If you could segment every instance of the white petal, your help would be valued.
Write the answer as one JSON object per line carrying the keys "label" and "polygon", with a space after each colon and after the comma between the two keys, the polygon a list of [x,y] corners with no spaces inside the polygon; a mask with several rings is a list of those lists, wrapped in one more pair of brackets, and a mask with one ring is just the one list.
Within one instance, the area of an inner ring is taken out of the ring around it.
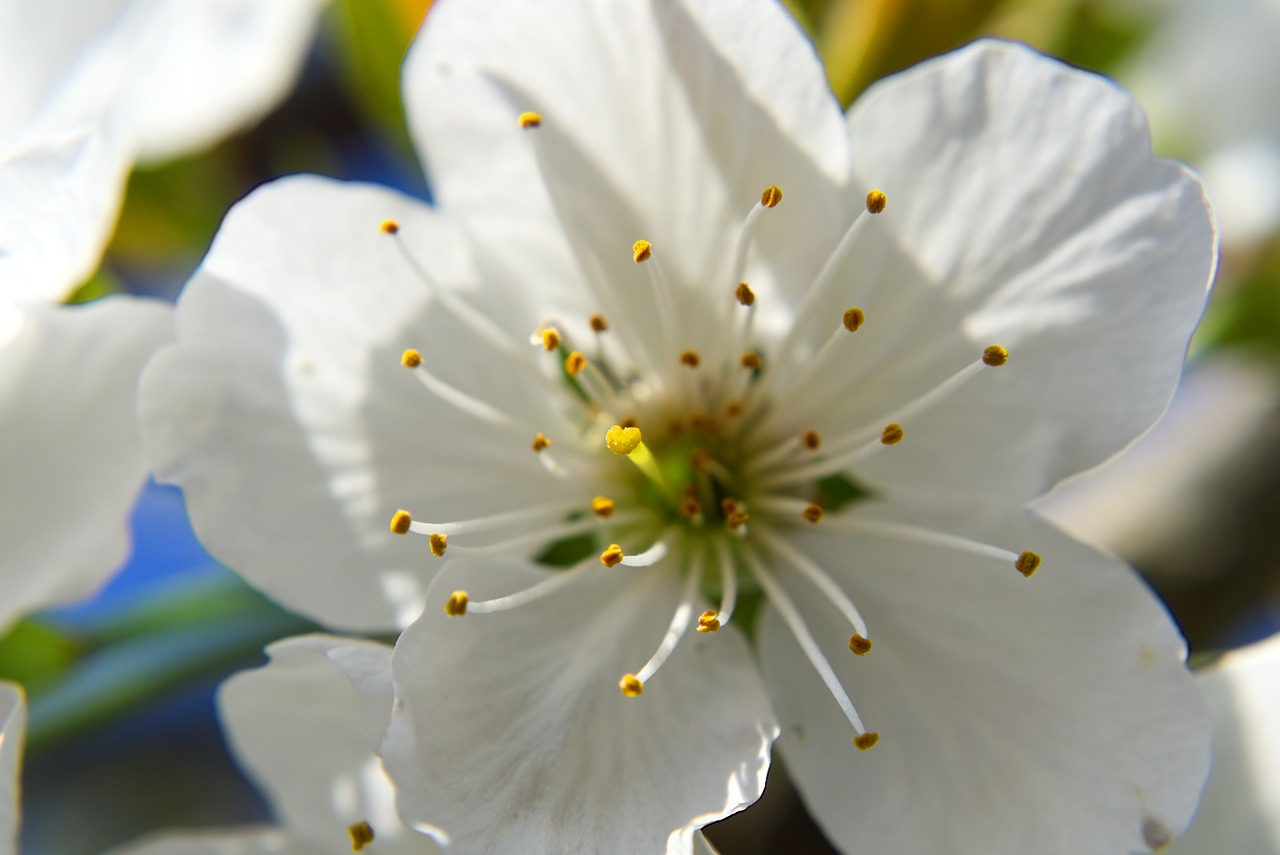
{"label": "white petal", "polygon": [[127,517],[146,472],[134,416],[136,382],[145,361],[172,333],[172,316],[167,304],[126,297],[110,297],[90,304],[70,307],[33,305],[0,311],[0,432],[6,439],[0,450],[5,512],[0,518],[0,565],[5,591],[0,625],[28,610],[81,597],[96,589],[127,556]]}
{"label": "white petal", "polygon": [[[392,663],[401,698],[382,754],[399,792],[401,814],[409,821],[437,827],[457,852],[690,852],[693,831],[754,801],[762,790],[775,724],[744,643],[734,630],[703,638],[692,631],[636,699],[621,695],[618,679],[641,668],[662,637],[680,596],[681,580],[663,569],[613,571],[592,567],[553,596],[504,612],[447,618],[435,604],[400,637]],[[452,588],[466,588],[473,600],[510,593],[547,576],[509,563],[458,562],[442,572],[432,589],[433,599],[444,600]]]}
{"label": "white petal", "polygon": [[760,635],[765,677],[784,728],[778,744],[807,803],[830,837],[845,849],[899,854],[948,851],[1084,855],[1146,850],[1144,839],[1179,832],[1189,821],[1208,767],[1208,727],[1202,701],[1183,663],[1185,645],[1163,607],[1129,569],[1029,517],[995,510],[947,530],[1042,553],[1045,565],[1029,580],[1007,563],[959,551],[868,536],[806,534],[800,542],[846,589],[867,621],[874,649],[862,658],[848,653],[849,628],[832,609],[798,582],[790,587],[868,728],[881,733],[879,744],[863,753],[850,744],[851,728],[776,614],[769,610]]}
{"label": "white petal", "polygon": [[11,855],[15,854],[20,818],[20,799],[19,770],[25,732],[26,718],[25,704],[21,688],[15,684],[0,681],[0,855]]}
{"label": "white petal", "polygon": [[325,636],[305,636],[277,642],[266,649],[272,661],[260,669],[242,672],[225,681],[219,692],[219,709],[233,751],[241,767],[262,787],[283,826],[298,840],[309,840],[325,851],[342,852],[350,849],[349,826],[367,821],[374,830],[379,852],[437,852],[431,840],[404,827],[396,815],[393,788],[371,746],[366,726],[366,703],[373,698],[385,702],[381,715],[384,725],[392,705],[389,646]]}
{"label": "white petal", "polygon": [[[142,381],[140,416],[156,476],[184,487],[197,534],[214,555],[283,603],[333,626],[366,630],[405,626],[421,611],[423,589],[434,567],[423,538],[394,536],[387,528],[393,512],[402,507],[425,519],[456,520],[539,502],[567,486],[548,475],[528,448],[535,432],[557,422],[542,388],[429,299],[430,288],[406,262],[396,241],[418,257],[441,288],[469,277],[463,244],[430,209],[384,189],[299,176],[264,187],[231,211],[205,261],[178,302],[179,344],[161,353]],[[527,425],[529,433],[506,434],[460,414],[427,391],[399,364],[402,350],[419,346],[432,370]],[[522,357],[537,321],[511,290],[496,287],[465,296],[520,342]],[[399,238],[380,233],[378,226],[388,217],[402,223]]]}
{"label": "white petal", "polygon": [[[744,217],[768,185],[780,184],[787,196],[777,216],[795,227],[762,228],[762,243],[772,262],[811,272],[820,261],[811,250],[810,235],[840,228],[843,211],[834,189],[847,175],[847,139],[813,47],[784,10],[774,3],[651,2],[549,2],[530,4],[510,1],[444,5],[432,10],[405,66],[406,110],[443,209],[463,218],[482,248],[483,261],[500,275],[519,276],[530,264],[548,274],[545,289],[568,279],[570,299],[581,292],[564,240],[554,227],[559,216],[569,239],[604,267],[596,276],[622,296],[651,289],[630,260],[630,245],[641,237],[653,243],[673,279],[703,290],[719,285],[727,303],[734,287],[727,264]],[[539,139],[520,130],[515,119],[524,110],[539,111],[550,198],[534,150]],[[653,308],[627,304],[627,323],[641,323]]]}
{"label": "white petal", "polygon": [[311,39],[324,0],[142,0],[86,3],[75,0],[59,0],[37,4],[6,2],[0,9],[5,76],[0,98],[12,118],[0,125],[0,144],[19,138],[40,139],[106,113],[120,129],[128,152],[149,160],[165,159],[202,148],[261,117],[291,89]]}
{"label": "white petal", "polygon": [[1212,771],[1200,808],[1189,831],[1168,850],[1177,855],[1236,853],[1271,855],[1280,852],[1280,738],[1276,725],[1280,718],[1280,635],[1229,654],[1197,676],[1207,699],[1214,726]]}
{"label": "white petal", "polygon": [[1153,159],[1144,118],[1135,102],[1105,79],[1068,68],[1014,44],[982,42],[876,84],[855,104],[848,116],[858,180],[886,191],[889,207],[869,225],[872,236],[847,270],[850,291],[828,307],[832,319],[850,303],[864,308],[867,319],[850,351],[849,384],[834,376],[825,419],[835,424],[885,417],[978,358],[987,344],[1002,344],[1011,351],[1008,365],[981,374],[939,405],[905,425],[907,440],[865,464],[862,476],[894,486],[960,494],[1002,492],[1008,499],[1035,497],[1066,476],[1094,465],[1121,449],[1158,418],[1172,392],[1214,268],[1215,231],[1199,184],[1181,166]]}
{"label": "white petal", "polygon": [[347,855],[351,849],[349,840],[343,845],[331,847],[320,846],[312,842],[292,837],[279,829],[266,827],[249,827],[223,830],[166,831],[153,834],[110,850],[105,855]]}
{"label": "white petal", "polygon": [[83,126],[0,158],[0,302],[9,303],[34,299],[62,300],[97,268],[103,249],[113,229],[129,164],[122,146],[105,125]]}

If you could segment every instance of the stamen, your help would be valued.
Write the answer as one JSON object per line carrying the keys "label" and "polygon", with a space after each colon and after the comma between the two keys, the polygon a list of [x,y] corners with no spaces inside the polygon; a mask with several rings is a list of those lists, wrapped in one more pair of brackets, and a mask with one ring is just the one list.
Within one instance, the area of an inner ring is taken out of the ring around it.
{"label": "stamen", "polygon": [[633,245],[633,261],[638,264],[647,261],[651,256],[652,246],[648,241],[642,240],[638,240]]}
{"label": "stamen", "polygon": [[435,557],[443,557],[447,548],[447,535],[438,533],[433,533],[429,535],[429,546],[430,550]]}
{"label": "stamen", "polygon": [[727,402],[725,406],[725,415],[727,419],[735,419],[739,417],[745,412],[746,406],[744,402],[738,399],[734,399]]}
{"label": "stamen", "polygon": [[802,518],[812,524],[816,524],[821,521],[824,515],[823,509],[816,504],[810,504],[805,507],[801,513]]}
{"label": "stamen", "polygon": [[858,636],[865,637],[869,635],[866,625],[857,609],[847,595],[834,580],[805,554],[791,545],[786,539],[766,530],[762,530],[759,535],[766,545],[781,558],[804,576],[825,595],[829,602],[838,609],[850,624]]}
{"label": "stamen", "polygon": [[[483,557],[504,554],[531,547],[558,541],[597,530],[601,525],[601,519],[592,514],[550,526],[543,526],[516,534],[506,539],[481,545],[465,545],[444,540],[440,542],[441,552],[446,546],[452,553]],[[641,521],[645,516],[639,511],[615,514],[612,522],[623,525]],[[432,538],[446,538],[440,531],[431,532],[422,531]],[[415,522],[412,527],[416,533],[427,526]]]}
{"label": "stamen", "polygon": [[513,422],[510,416],[485,402],[471,396],[437,378],[427,370],[418,351],[410,349],[403,352],[401,359],[401,364],[410,369],[423,385],[438,397],[462,412],[479,420],[498,427],[513,427]]}
{"label": "stamen", "polygon": [[726,525],[731,532],[740,533],[745,533],[744,529],[750,518],[749,514],[744,511],[735,511],[729,515],[726,521]]}
{"label": "stamen", "polygon": [[782,199],[782,190],[775,185],[770,185],[761,194],[760,201],[755,204],[748,213],[745,219],[736,244],[732,268],[732,281],[742,281],[745,264],[746,256],[755,234],[760,216],[766,210],[776,207]]}
{"label": "stamen", "polygon": [[599,558],[600,562],[606,567],[611,568],[616,566],[624,560],[625,556],[620,545],[615,543],[609,545],[601,554]]}
{"label": "stamen", "polygon": [[531,444],[532,450],[536,453],[542,452],[552,444],[550,439],[540,432],[538,432]]}
{"label": "stamen", "polygon": [[761,367],[762,361],[758,353],[752,351],[748,351],[743,354],[740,361],[741,367],[749,371],[756,371]]}
{"label": "stamen", "polygon": [[619,562],[625,566],[634,567],[648,567],[658,563],[666,556],[668,549],[666,539],[660,539],[641,553],[623,556]]}
{"label": "stamen", "polygon": [[570,377],[575,377],[583,371],[587,365],[587,359],[580,351],[573,351],[565,358],[564,367],[566,372]]}
{"label": "stamen", "polygon": [[[582,507],[576,502],[557,501],[540,505],[519,508],[514,510],[466,520],[442,523],[419,521],[406,522],[407,529],[417,534],[429,535],[434,533],[447,534],[470,534],[498,529],[507,529],[524,523],[543,522],[557,519]],[[398,511],[392,521],[393,530],[401,512],[408,518],[408,512]]]}
{"label": "stamen", "polygon": [[637,240],[633,246],[633,259],[635,263],[644,265],[650,276],[658,307],[665,341],[663,349],[672,349],[677,336],[677,311],[673,291],[661,265],[649,242],[644,240]]}
{"label": "stamen", "polygon": [[[702,563],[699,557],[695,554],[685,581],[680,602],[672,616],[668,629],[655,652],[637,674],[624,675],[623,682],[630,678],[635,682],[627,685],[620,684],[624,693],[631,697],[638,696],[643,686],[655,675],[678,645],[687,631],[692,619],[695,598],[701,581],[702,571]],[[628,685],[635,690],[635,694],[628,694]]]}
{"label": "stamen", "polygon": [[458,590],[451,594],[444,607],[445,613],[450,617],[462,616],[467,613],[469,598],[466,591]]}
{"label": "stamen", "polygon": [[854,633],[849,640],[849,647],[852,652],[859,656],[866,655],[872,648],[872,642],[860,634]]}
{"label": "stamen", "polygon": [[538,337],[545,351],[550,352],[554,351],[560,346],[562,338],[560,332],[554,327],[546,327],[539,331]]}
{"label": "stamen", "polygon": [[807,430],[802,434],[800,444],[806,450],[813,451],[818,449],[821,444],[821,438],[817,431],[811,430]]}
{"label": "stamen", "polygon": [[859,750],[866,751],[877,745],[880,738],[878,732],[867,732],[853,737],[853,743]]}
{"label": "stamen", "polygon": [[894,445],[902,441],[905,435],[904,430],[901,425],[894,423],[886,426],[882,432],[880,442],[885,445]]}
{"label": "stamen", "polygon": [[606,318],[600,314],[594,314],[589,317],[589,322],[592,329],[596,334],[601,334],[607,331],[609,328]]}
{"label": "stamen", "polygon": [[384,234],[391,235],[395,235],[399,232],[400,226],[398,222],[391,219],[383,221],[380,225],[380,231]]}
{"label": "stamen", "polygon": [[518,121],[521,128],[525,129],[536,128],[540,126],[542,122],[542,118],[540,114],[532,111],[521,112]]}
{"label": "stamen", "polygon": [[848,332],[856,332],[865,322],[865,313],[859,308],[853,307],[846,310],[842,318],[843,325]]}
{"label": "stamen", "polygon": [[[835,281],[836,273],[843,264],[856,241],[872,216],[884,210],[887,200],[883,193],[872,191],[867,198],[867,207],[855,219],[849,227],[810,285],[794,315],[798,320],[811,316],[815,307]],[[781,342],[776,358],[771,361],[775,365],[786,365],[797,340],[796,331],[800,324],[796,324]]]}
{"label": "stamen", "polygon": [[736,606],[737,590],[737,575],[729,545],[725,539],[718,538],[715,543],[721,588],[721,600],[717,616],[720,626],[727,625],[730,621]]}
{"label": "stamen", "polygon": [[692,521],[702,522],[702,511],[700,502],[695,496],[687,495],[681,499],[680,510],[680,514],[684,517]]}
{"label": "stamen", "polygon": [[699,617],[696,629],[699,633],[713,633],[718,631],[721,626],[721,622],[717,616],[717,612],[713,610],[706,610]]}
{"label": "stamen", "polygon": [[701,358],[696,350],[689,349],[683,351],[680,355],[679,360],[682,364],[690,368],[694,369],[698,368],[701,362]]}
{"label": "stamen", "polygon": [[777,185],[771,185],[762,192],[761,199],[761,204],[767,208],[772,208],[777,206],[780,202],[782,198],[782,191]]}
{"label": "stamen", "polygon": [[390,525],[390,529],[394,534],[405,535],[410,529],[412,520],[410,514],[406,511],[402,509],[396,511],[391,520]]}
{"label": "stamen", "polygon": [[619,684],[620,689],[624,696],[631,698],[639,697],[643,691],[643,684],[635,674],[626,674],[620,679]]}
{"label": "stamen", "polygon": [[738,285],[735,291],[735,296],[739,303],[745,307],[753,307],[756,298],[754,292],[746,281],[741,281]]}
{"label": "stamen", "polygon": [[1010,550],[964,537],[927,528],[900,523],[855,516],[840,516],[827,523],[831,527],[843,531],[882,536],[919,544],[959,550],[978,556],[990,558],[1011,564],[1025,577],[1033,575],[1043,562],[1039,553],[1031,551],[1016,553]]}
{"label": "stamen", "polygon": [[997,345],[990,345],[984,349],[982,360],[985,365],[993,367],[1003,366],[1008,360],[1008,352],[1004,347]]}
{"label": "stamen", "polygon": [[374,832],[368,821],[363,821],[352,825],[347,829],[352,842],[352,852],[361,852],[365,846],[374,841],[375,837]]}
{"label": "stamen", "polygon": [[504,596],[484,601],[472,601],[466,607],[471,614],[484,614],[505,611],[531,603],[553,594],[574,581],[580,575],[594,567],[594,559],[588,558],[567,570],[548,574],[546,578],[523,590]]}
{"label": "stamen", "polygon": [[613,500],[603,496],[596,496],[592,501],[592,511],[598,517],[604,519],[611,517],[615,509],[615,503]]}
{"label": "stamen", "polygon": [[[879,737],[866,729],[838,678],[809,631],[795,605],[765,567],[754,550],[745,550],[744,558],[750,571],[766,594],[771,604],[783,618],[799,645],[856,732],[855,744],[864,751],[872,746]],[[865,747],[856,741],[861,738],[866,743]]]}

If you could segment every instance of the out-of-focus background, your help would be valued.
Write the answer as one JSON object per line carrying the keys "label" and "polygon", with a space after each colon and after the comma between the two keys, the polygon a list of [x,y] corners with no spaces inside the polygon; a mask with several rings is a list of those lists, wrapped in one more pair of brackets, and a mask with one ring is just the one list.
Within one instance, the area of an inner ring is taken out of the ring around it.
{"label": "out-of-focus background", "polygon": [[[1115,550],[1135,565],[1165,599],[1190,641],[1194,663],[1280,630],[1280,183],[1280,4],[1262,0],[797,0],[789,4],[827,64],[832,89],[846,106],[874,80],[984,35],[1016,39],[1081,67],[1097,70],[1134,89],[1152,116],[1155,149],[1203,171],[1222,227],[1223,249],[1218,284],[1178,397],[1167,420],[1112,466],[1065,485],[1042,502],[1042,511],[1079,536]],[[264,643],[312,628],[255,593],[205,554],[193,534],[177,490],[151,485],[142,494],[133,516],[134,555],[104,590],[86,602],[29,616],[0,639],[0,676],[25,684],[31,709],[24,773],[22,850],[30,855],[94,853],[157,828],[268,820],[267,808],[227,755],[212,704],[212,691],[226,675],[261,663]],[[100,271],[80,290],[80,299],[120,290],[174,299],[206,249],[226,208],[265,180],[300,171],[384,184],[430,198],[404,128],[398,67],[430,0],[332,0],[296,91],[257,127],[198,155],[133,174],[117,229]],[[830,851],[776,766],[765,799],[747,812],[709,830],[725,852]]]}

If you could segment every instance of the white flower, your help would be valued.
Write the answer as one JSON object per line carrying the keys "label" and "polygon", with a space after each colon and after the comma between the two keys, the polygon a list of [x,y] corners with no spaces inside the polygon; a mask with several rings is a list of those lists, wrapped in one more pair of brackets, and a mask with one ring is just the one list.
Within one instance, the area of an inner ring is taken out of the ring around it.
{"label": "white flower", "polygon": [[[395,816],[394,789],[374,752],[379,718],[384,727],[391,703],[390,648],[383,645],[316,635],[288,639],[268,646],[269,664],[232,676],[218,691],[219,715],[234,757],[266,795],[280,826],[163,833],[113,850],[113,855],[230,855],[234,853],[298,853],[344,855],[365,848],[382,855],[425,855],[441,851],[430,838],[408,828]],[[385,691],[385,704],[367,711],[357,683],[374,695]]]}
{"label": "white flower", "polygon": [[21,688],[12,683],[0,682],[0,855],[12,855],[16,850],[20,813],[20,794],[18,778],[26,720],[25,704]]}
{"label": "white flower", "polygon": [[153,163],[198,150],[257,120],[284,97],[296,77],[324,0],[53,0],[39,3],[0,1],[0,198],[7,202],[0,212],[0,288],[9,295],[61,297],[93,271],[113,228],[126,177],[135,160]]}
{"label": "white flower", "polygon": [[[406,821],[434,827],[460,851],[688,851],[693,830],[755,799],[763,782],[776,711],[784,754],[811,811],[845,850],[1103,853],[1151,846],[1186,826],[1206,770],[1207,731],[1176,628],[1129,568],[1065,537],[1023,508],[1060,479],[1109,458],[1153,422],[1167,402],[1214,267],[1214,230],[1198,183],[1177,165],[1153,160],[1142,112],[1116,87],[1009,44],[982,43],[878,84],[842,118],[809,46],[777,5],[667,2],[458,3],[434,9],[405,67],[406,106],[440,205],[432,210],[384,190],[297,177],[263,189],[233,210],[178,307],[180,338],[144,375],[141,412],[153,465],[185,489],[198,533],[213,552],[281,601],[334,625],[363,630],[405,625],[428,595],[432,606],[401,636],[391,662],[398,703],[382,750]],[[587,536],[570,570],[551,571],[529,559]],[[757,671],[737,627],[763,594]]]}
{"label": "white flower", "polygon": [[1213,722],[1213,768],[1196,819],[1186,837],[1176,842],[1169,850],[1177,855],[1276,855],[1280,850],[1280,728],[1280,635],[1230,653],[1211,666],[1197,673],[1198,681],[1207,698]]}

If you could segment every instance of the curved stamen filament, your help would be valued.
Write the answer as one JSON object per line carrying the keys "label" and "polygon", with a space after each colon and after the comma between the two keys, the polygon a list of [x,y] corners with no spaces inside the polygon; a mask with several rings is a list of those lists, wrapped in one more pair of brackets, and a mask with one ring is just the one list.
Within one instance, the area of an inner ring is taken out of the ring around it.
{"label": "curved stamen filament", "polygon": [[[446,550],[451,554],[464,554],[474,557],[485,557],[499,555],[516,550],[554,542],[601,528],[606,523],[592,513],[580,519],[567,521],[556,526],[544,527],[520,533],[501,541],[480,545],[458,545],[451,541],[441,545],[438,552],[442,555]],[[645,518],[643,513],[636,511],[625,514],[616,514],[608,520],[609,524],[627,525],[638,522]],[[426,530],[425,526],[421,529],[412,529],[417,533],[433,536],[442,536],[443,532]]]}
{"label": "curved stamen filament", "polygon": [[770,549],[803,575],[826,596],[829,602],[839,610],[849,622],[858,636],[867,637],[869,634],[865,623],[857,609],[845,593],[826,572],[800,551],[789,544],[786,539],[773,534],[766,527],[762,527],[758,535]]}
{"label": "curved stamen filament", "polygon": [[824,524],[838,530],[891,538],[919,544],[959,550],[971,554],[1006,562],[1028,577],[1040,566],[1041,558],[1037,553],[1028,551],[1017,553],[1004,548],[968,538],[932,529],[907,524],[847,515],[837,517]]}
{"label": "curved stamen filament", "polygon": [[414,520],[409,523],[407,530],[420,534],[430,534],[435,533],[448,535],[486,531],[505,528],[522,523],[559,518],[581,507],[579,502],[569,503],[561,501],[459,521],[439,523]]}
{"label": "curved stamen filament", "polygon": [[[845,312],[841,321],[814,355],[803,361],[795,374],[787,378],[786,385],[787,406],[783,408],[774,407],[754,425],[754,430],[767,433],[779,419],[798,412],[806,412],[811,410],[808,399],[814,390],[817,381],[826,379],[823,373],[839,345],[850,340],[849,334],[857,330],[865,321],[865,316],[859,309],[851,308]],[[852,312],[857,312],[855,325],[848,320]]]}
{"label": "curved stamen filament", "polygon": [[469,601],[466,606],[467,612],[481,614],[505,611],[534,602],[557,592],[572,582],[581,574],[590,570],[595,562],[594,557],[583,561],[566,570],[549,574],[547,578],[525,589],[505,596],[483,601]]}
{"label": "curved stamen filament", "polygon": [[642,686],[653,677],[677,647],[689,628],[695,608],[695,600],[702,576],[702,560],[696,553],[692,559],[692,566],[687,574],[680,602],[673,615],[668,628],[657,649],[645,664],[634,676]]}
{"label": "curved stamen filament", "polygon": [[726,625],[730,622],[736,605],[737,593],[737,577],[732,555],[728,542],[723,538],[717,538],[715,544],[721,587],[721,600],[716,618],[721,626]]}
{"label": "curved stamen filament", "polygon": [[633,247],[633,257],[636,263],[642,265],[650,276],[662,326],[664,342],[660,352],[669,352],[674,350],[678,334],[677,309],[671,285],[657,256],[648,242],[640,240]]}
{"label": "curved stamen filament", "polygon": [[766,489],[775,489],[797,483],[818,479],[847,469],[877,453],[885,447],[898,444],[905,435],[902,427],[894,422],[881,428],[879,435],[841,454],[828,456],[816,461],[789,469],[774,467],[774,474],[761,476],[760,486]]}
{"label": "curved stamen filament", "polygon": [[495,426],[507,428],[514,427],[515,423],[510,416],[487,403],[464,392],[438,378],[428,371],[416,351],[406,351],[402,358],[402,364],[413,372],[414,376],[431,392],[460,411],[479,420]]}
{"label": "curved stamen filament", "polygon": [[781,615],[801,648],[854,729],[858,738],[867,737],[869,733],[829,662],[822,653],[795,605],[752,550],[745,550],[744,557],[748,568],[769,599],[770,603]]}
{"label": "curved stamen filament", "polygon": [[648,567],[658,563],[665,557],[668,551],[668,544],[665,536],[660,538],[648,548],[640,553],[624,555],[619,563],[625,566],[636,567]]}

